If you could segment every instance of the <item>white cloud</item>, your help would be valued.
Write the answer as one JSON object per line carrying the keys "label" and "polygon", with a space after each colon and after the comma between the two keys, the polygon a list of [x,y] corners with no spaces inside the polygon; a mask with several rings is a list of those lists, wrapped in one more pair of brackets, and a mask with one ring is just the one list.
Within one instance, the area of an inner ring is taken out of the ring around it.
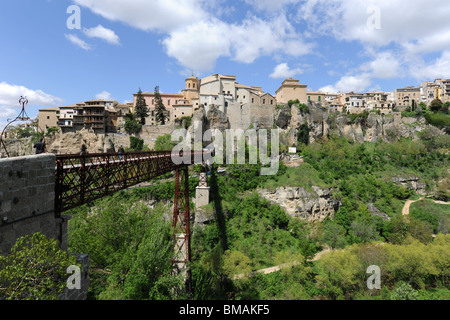
{"label": "white cloud", "polygon": [[262,55],[269,56],[275,54],[285,54],[296,57],[310,53],[313,46],[305,43],[301,35],[297,34],[294,28],[286,19],[285,15],[280,15],[270,20],[265,20],[255,17],[246,18],[240,25],[235,25],[231,26],[230,41],[232,44],[234,55],[233,59],[240,62],[249,63],[253,62]]}
{"label": "white cloud", "polygon": [[[9,84],[5,82],[0,82],[0,129],[1,131],[6,124],[8,118],[14,119],[19,114],[21,107],[19,100],[21,96],[25,96],[29,102],[27,107],[31,107],[35,106],[42,107],[55,107],[62,103],[62,99],[59,98],[46,93],[41,90],[33,90],[22,86]],[[26,109],[28,115],[32,117],[31,113]]]}
{"label": "white cloud", "polygon": [[390,52],[382,52],[376,56],[375,60],[366,63],[361,66],[362,70],[370,73],[372,77],[382,79],[387,79],[399,77],[401,70],[401,64],[399,60]]}
{"label": "white cloud", "polygon": [[95,96],[95,99],[104,100],[113,100],[110,93],[106,91],[104,91],[100,93]]}
{"label": "white cloud", "polygon": [[77,4],[88,8],[95,13],[109,20],[125,22],[131,26],[139,29],[147,31],[170,32],[182,26],[188,25],[195,21],[203,18],[208,15],[202,8],[202,1],[194,0],[130,0],[126,1],[120,0],[74,0]]}
{"label": "white cloud", "polygon": [[91,46],[77,36],[72,34],[65,34],[65,37],[71,42],[77,46],[87,51],[91,49]]}
{"label": "white cloud", "polygon": [[46,93],[41,90],[35,90],[29,89],[23,86],[11,85],[5,82],[0,82],[0,105],[10,107],[20,107],[19,102],[20,96],[26,96],[28,100],[30,105],[50,106],[56,106],[63,101],[59,98]]}
{"label": "white cloud", "polygon": [[426,63],[424,62],[418,63],[411,67],[410,74],[415,78],[421,81],[424,79],[428,79],[433,80],[439,78],[443,78],[447,79],[450,78],[450,51],[444,51],[441,56],[433,61]]}
{"label": "white cloud", "polygon": [[104,27],[101,25],[96,26],[98,27],[90,28],[86,28],[83,30],[85,34],[89,37],[98,38],[102,39],[107,42],[111,44],[118,45],[120,44],[120,38],[116,35],[114,31]]}
{"label": "white cloud", "polygon": [[[417,0],[370,0],[366,1],[354,0],[306,0],[300,5],[296,18],[298,22],[305,22],[312,39],[324,36],[333,36],[336,40],[349,42],[356,41],[364,47],[362,51],[373,59],[361,65],[358,70],[365,75],[348,75],[340,80],[352,84],[349,77],[355,77],[364,80],[361,86],[354,85],[354,87],[362,87],[373,78],[384,79],[400,78],[406,76],[411,76],[421,81],[432,79],[436,77],[449,77],[449,71],[450,33],[450,1],[444,0],[431,0],[427,1]],[[374,16],[375,11],[369,9],[379,10],[379,29],[369,27],[368,23]],[[437,53],[442,56],[432,61],[426,56],[431,53]],[[337,84],[326,87],[336,89]]]}
{"label": "white cloud", "polygon": [[282,54],[296,57],[310,53],[313,46],[304,42],[302,38],[284,18],[280,16],[268,21],[253,17],[246,18],[241,24],[229,24],[217,19],[212,19],[208,21],[199,21],[184,28],[173,31],[163,42],[168,55],[177,59],[179,63],[188,69],[197,72],[203,72],[212,70],[217,60],[221,57],[228,57],[235,61],[246,63],[252,63],[261,56],[270,56],[276,54]]}
{"label": "white cloud", "polygon": [[291,69],[289,67],[287,63],[281,63],[276,66],[273,72],[270,76],[271,78],[280,79],[285,79],[290,77],[294,77],[296,75],[303,73],[303,70],[299,68]]}
{"label": "white cloud", "polygon": [[332,85],[325,86],[319,89],[319,91],[326,92],[334,93],[343,92],[362,92],[366,91],[372,82],[370,78],[369,74],[364,73],[354,76],[349,76],[349,75],[342,77],[336,84]]}
{"label": "white cloud", "polygon": [[300,2],[300,0],[275,0],[277,1],[271,0],[245,0],[246,3],[252,6],[256,9],[260,11],[263,11],[271,13],[276,12],[282,9],[287,5],[290,4],[294,4]]}
{"label": "white cloud", "polygon": [[[354,0],[305,0],[298,12],[297,19],[308,22],[308,26],[314,33],[331,34],[341,40],[356,40],[370,45],[383,46],[393,43],[402,44],[420,39],[424,39],[448,32],[450,24],[448,17],[450,13],[450,2],[446,0],[430,0],[426,1],[418,0],[370,0],[366,1]],[[368,10],[372,7],[380,10],[380,29],[368,28],[368,22],[375,12]]]}
{"label": "white cloud", "polygon": [[[175,59],[185,68],[195,72],[203,72],[212,70],[217,60],[223,56],[242,63],[251,63],[261,56],[286,55],[297,57],[311,52],[312,45],[304,42],[302,34],[298,34],[282,10],[268,19],[259,18],[249,13],[241,22],[232,23],[226,22],[218,18],[224,10],[230,4],[226,1],[214,0],[215,7],[207,0],[131,0],[127,1],[117,0],[73,0],[78,4],[88,8],[95,13],[113,21],[121,21],[141,30],[161,32],[164,36],[163,43],[167,55]],[[277,10],[300,0],[282,0],[280,3],[266,0],[262,2],[252,1],[248,2],[264,11],[273,8]]]}
{"label": "white cloud", "polygon": [[229,38],[230,30],[228,25],[218,20],[200,21],[196,23],[175,31],[170,34],[171,35],[162,41],[169,56],[175,58],[182,65],[196,72],[204,72],[213,69],[218,58],[226,56],[230,56],[230,43]]}

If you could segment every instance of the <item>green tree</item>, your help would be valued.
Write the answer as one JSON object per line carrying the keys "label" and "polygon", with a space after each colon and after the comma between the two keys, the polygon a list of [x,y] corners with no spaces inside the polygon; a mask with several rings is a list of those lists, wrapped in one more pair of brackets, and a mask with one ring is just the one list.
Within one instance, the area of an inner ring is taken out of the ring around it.
{"label": "green tree", "polygon": [[310,144],[309,143],[309,140],[310,128],[309,128],[307,123],[303,123],[297,133],[297,141],[306,145]]}
{"label": "green tree", "polygon": [[251,261],[246,255],[239,251],[231,251],[227,250],[224,254],[223,259],[224,259],[223,268],[225,273],[228,277],[232,278],[237,275],[242,275],[245,277],[250,277],[252,269],[251,268]]}
{"label": "green tree", "polygon": [[156,150],[154,151],[165,151],[172,150],[175,145],[171,140],[172,136],[169,134],[165,134],[167,135],[159,136],[156,140],[155,145],[154,149]]}
{"label": "green tree", "polygon": [[[91,258],[91,268],[109,271],[107,272],[93,273],[92,278],[99,279],[92,283],[90,289],[98,299],[132,299],[136,300],[153,299],[176,299],[175,292],[170,290],[174,285],[169,278],[171,271],[171,261],[173,254],[171,224],[165,221],[163,212],[168,209],[161,206],[151,210],[138,196],[130,195],[125,192],[119,192],[113,196],[97,201],[94,209],[95,215],[87,208],[78,211],[70,221],[69,246],[72,251],[89,253]],[[177,286],[182,286],[181,278],[177,278]]]}
{"label": "green tree", "polygon": [[350,233],[355,239],[358,243],[367,243],[373,241],[377,241],[379,240],[379,236],[375,225],[366,219],[358,219],[351,224]]}
{"label": "green tree", "polygon": [[167,115],[167,110],[164,105],[159,91],[159,86],[156,86],[155,89],[155,102],[156,108],[155,106],[156,115],[156,119],[159,124],[163,125],[166,123]]}
{"label": "green tree", "polygon": [[68,277],[67,268],[72,265],[76,265],[76,261],[75,257],[60,249],[57,241],[53,239],[49,239],[44,235],[40,233],[35,234],[19,238],[12,248],[8,256],[0,256],[0,301],[3,298],[9,300],[57,300],[66,287]]}
{"label": "green tree", "polygon": [[436,99],[431,102],[429,107],[432,112],[437,112],[441,110],[443,106],[443,104],[441,100],[437,99]]}
{"label": "green tree", "polygon": [[403,282],[399,282],[391,293],[391,300],[418,300],[419,295],[417,291],[412,288],[412,286],[407,283]]}
{"label": "green tree", "polygon": [[134,115],[130,112],[126,115],[125,119],[125,123],[124,127],[126,132],[131,135],[133,134],[137,134],[141,131],[142,127],[142,125],[137,121],[135,119]]}
{"label": "green tree", "polygon": [[137,119],[139,119],[141,125],[145,125],[146,121],[146,116],[147,118],[149,114],[149,110],[144,97],[143,96],[140,87],[136,97],[135,115]]}
{"label": "green tree", "polygon": [[342,248],[346,246],[347,245],[346,236],[345,238],[346,233],[345,229],[334,221],[330,220],[329,220],[325,222],[324,228],[323,235],[321,240],[328,245],[333,249],[338,248]]}
{"label": "green tree", "polygon": [[135,151],[139,151],[143,150],[144,146],[144,140],[133,136],[130,136],[130,148]]}

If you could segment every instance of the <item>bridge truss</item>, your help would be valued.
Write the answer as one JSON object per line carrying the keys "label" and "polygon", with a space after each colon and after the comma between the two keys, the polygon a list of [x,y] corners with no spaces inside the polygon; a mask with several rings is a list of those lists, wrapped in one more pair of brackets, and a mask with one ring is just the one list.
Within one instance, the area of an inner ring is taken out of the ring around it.
{"label": "bridge truss", "polygon": [[[175,171],[175,186],[173,220],[173,233],[174,255],[172,262],[172,274],[176,275],[182,273],[186,280],[186,289],[190,291],[190,274],[187,265],[190,260],[190,238],[189,181],[188,164],[174,164],[171,155],[171,151],[151,151],[147,152],[134,152],[121,154],[117,153],[103,154],[71,155],[56,155],[55,214],[59,217],[63,212],[138,184],[145,182],[169,172]],[[204,155],[209,151],[191,152],[191,165],[199,154]]]}

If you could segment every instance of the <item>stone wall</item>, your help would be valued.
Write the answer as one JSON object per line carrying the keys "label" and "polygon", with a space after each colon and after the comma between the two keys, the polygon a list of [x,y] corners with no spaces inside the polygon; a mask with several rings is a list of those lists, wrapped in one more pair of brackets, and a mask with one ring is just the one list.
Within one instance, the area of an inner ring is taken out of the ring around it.
{"label": "stone wall", "polygon": [[0,254],[6,254],[15,242],[17,238],[33,233],[40,232],[48,237],[60,240],[63,248],[67,247],[66,237],[67,221],[66,217],[55,218],[54,207],[55,191],[55,166],[56,160],[55,155],[51,154],[38,155],[12,158],[0,159]]}
{"label": "stone wall", "polygon": [[255,105],[247,104],[241,105],[236,103],[234,104],[230,104],[226,109],[226,114],[228,117],[231,129],[241,129],[245,130],[252,126],[256,129],[269,129],[273,128],[274,121],[275,115],[275,106],[265,105]]}
{"label": "stone wall", "polygon": [[148,145],[149,148],[152,149],[154,148],[156,140],[158,137],[163,136],[167,134],[172,134],[175,128],[173,124],[171,123],[170,123],[166,125],[157,126],[153,126],[143,125],[142,130],[138,136],[139,137],[144,140],[144,145]]}
{"label": "stone wall", "polygon": [[[59,240],[61,249],[67,250],[67,224],[70,217],[66,216],[56,217],[54,212],[55,200],[55,176],[56,156],[52,154],[43,154],[39,155],[0,159],[0,255],[7,255],[18,238],[40,232],[48,238]],[[80,290],[68,290],[62,298],[72,300],[86,299],[87,290],[89,285],[89,255],[80,255],[77,260],[83,265],[83,270]]]}

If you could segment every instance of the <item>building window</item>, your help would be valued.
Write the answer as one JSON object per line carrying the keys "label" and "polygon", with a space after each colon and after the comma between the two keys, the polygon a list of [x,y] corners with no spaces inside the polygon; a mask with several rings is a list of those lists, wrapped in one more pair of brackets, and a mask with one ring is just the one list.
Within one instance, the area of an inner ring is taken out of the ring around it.
{"label": "building window", "polygon": [[319,96],[318,99],[319,103],[321,100],[321,96]]}
{"label": "building window", "polygon": [[267,103],[266,102],[265,98],[264,100],[263,98],[263,104]]}
{"label": "building window", "polygon": [[171,105],[171,100],[169,99],[168,101],[168,105]]}
{"label": "building window", "polygon": [[252,103],[254,103],[254,98],[252,98]]}
{"label": "building window", "polygon": [[193,85],[193,88],[197,87],[196,86],[195,82]]}
{"label": "building window", "polygon": [[47,116],[47,119],[50,119],[50,116]]}

